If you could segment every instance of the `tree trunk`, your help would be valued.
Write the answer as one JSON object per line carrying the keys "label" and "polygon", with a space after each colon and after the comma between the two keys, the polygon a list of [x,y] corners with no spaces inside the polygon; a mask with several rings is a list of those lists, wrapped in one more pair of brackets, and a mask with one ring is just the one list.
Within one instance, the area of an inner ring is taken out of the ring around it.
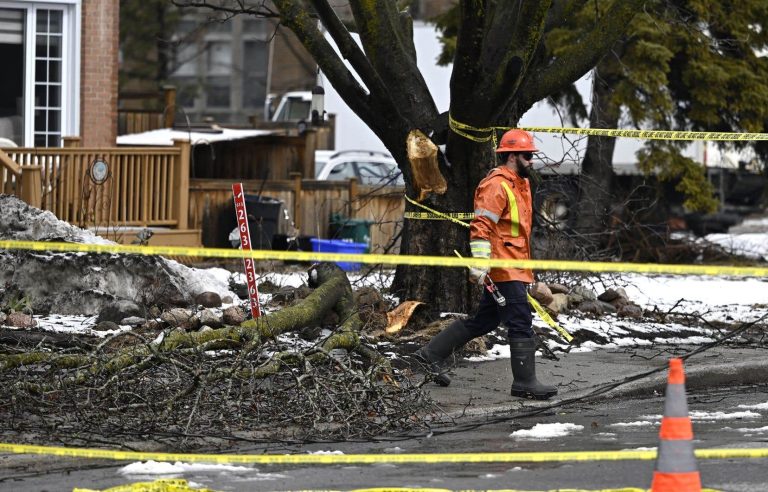
{"label": "tree trunk", "polygon": [[[579,182],[580,189],[575,227],[590,246],[598,246],[606,239],[603,234],[606,230],[612,196],[613,158],[616,139],[609,137],[589,136]],[[593,88],[592,107],[590,114],[590,128],[616,128],[619,122],[620,109],[612,100],[611,84],[600,71],[606,72],[605,65],[609,61],[602,61],[595,71]]]}
{"label": "tree trunk", "polygon": [[[397,269],[392,291],[401,301],[414,300],[425,302],[433,313],[450,312],[470,312],[476,304],[478,299],[476,287],[469,283],[466,268],[458,268],[423,266],[407,266],[400,265]],[[431,195],[423,204],[442,212],[473,212],[474,190],[479,182],[495,164],[495,155],[492,151],[492,144],[473,142],[451,132],[448,136],[448,156],[440,155],[440,166],[448,185],[445,195]],[[447,220],[412,220],[406,218],[401,243],[401,255],[455,257],[454,249],[465,257],[469,257],[469,229]],[[406,212],[425,212],[420,208],[406,202]]]}

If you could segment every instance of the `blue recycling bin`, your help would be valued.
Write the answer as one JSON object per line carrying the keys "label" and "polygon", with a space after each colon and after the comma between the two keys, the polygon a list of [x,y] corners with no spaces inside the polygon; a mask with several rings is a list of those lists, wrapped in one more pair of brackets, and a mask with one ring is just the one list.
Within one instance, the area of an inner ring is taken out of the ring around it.
{"label": "blue recycling bin", "polygon": [[[358,243],[347,241],[328,239],[311,238],[312,248],[314,252],[338,253],[353,254],[364,254],[369,245],[362,243]],[[356,271],[360,269],[362,263],[356,262],[335,262],[343,271]]]}

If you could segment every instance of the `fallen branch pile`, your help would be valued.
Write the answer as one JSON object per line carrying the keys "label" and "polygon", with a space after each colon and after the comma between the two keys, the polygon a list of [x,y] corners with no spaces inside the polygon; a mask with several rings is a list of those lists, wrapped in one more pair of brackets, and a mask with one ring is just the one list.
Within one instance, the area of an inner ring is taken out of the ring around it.
{"label": "fallen branch pile", "polygon": [[[0,431],[26,441],[61,441],[74,444],[145,442],[150,439],[165,445],[208,446],[228,440],[299,440],[363,438],[422,427],[438,410],[419,388],[393,372],[387,359],[360,341],[359,332],[361,325],[346,275],[334,265],[321,264],[310,269],[310,282],[315,291],[301,303],[237,326],[199,332],[165,331],[152,340],[130,332],[113,339],[65,344],[58,335],[49,341],[39,337],[0,337],[0,390],[5,397],[0,402]],[[329,311],[334,311],[341,323],[326,337],[309,347],[287,334],[305,327],[318,326]]]}

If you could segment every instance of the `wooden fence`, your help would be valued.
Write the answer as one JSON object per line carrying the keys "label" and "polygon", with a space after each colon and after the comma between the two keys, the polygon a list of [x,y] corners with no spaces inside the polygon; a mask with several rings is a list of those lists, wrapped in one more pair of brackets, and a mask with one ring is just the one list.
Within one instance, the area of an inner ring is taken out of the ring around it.
{"label": "wooden fence", "polygon": [[[343,181],[319,181],[302,179],[300,174],[294,174],[291,180],[262,181],[242,180],[245,191],[250,194],[274,198],[282,201],[299,235],[329,238],[329,229],[331,214],[339,214],[346,218],[370,221],[371,252],[379,253],[398,246],[404,208],[404,187],[381,187],[359,186],[355,180]],[[214,247],[229,247],[227,237],[235,226],[231,180],[211,180],[191,179],[190,186],[189,228],[202,229],[202,241],[204,245]]]}
{"label": "wooden fence", "polygon": [[172,86],[164,86],[162,90],[162,98],[159,92],[123,92],[119,94],[119,105],[117,119],[118,135],[141,133],[162,128],[170,128],[174,126],[176,107],[176,88]]}
{"label": "wooden fence", "polygon": [[[78,139],[67,139],[66,148],[17,148],[5,149],[5,154],[24,171],[28,169],[39,169],[40,208],[51,211],[62,220],[85,227],[99,227],[162,226],[186,230],[188,220],[189,142],[177,141],[174,147],[142,148],[83,148],[76,146]],[[97,159],[107,163],[109,173],[102,182],[92,179],[91,166]]]}

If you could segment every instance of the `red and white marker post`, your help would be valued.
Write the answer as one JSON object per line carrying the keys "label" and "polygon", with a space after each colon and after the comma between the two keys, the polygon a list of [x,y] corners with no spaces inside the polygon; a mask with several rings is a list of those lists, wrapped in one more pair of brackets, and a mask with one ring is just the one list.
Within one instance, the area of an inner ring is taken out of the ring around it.
{"label": "red and white marker post", "polygon": [[247,282],[251,313],[253,318],[258,318],[261,314],[253,258],[247,253],[251,251],[251,241],[244,198],[243,188],[241,183],[237,183],[232,185],[236,215],[242,250],[244,255],[244,265]]}

